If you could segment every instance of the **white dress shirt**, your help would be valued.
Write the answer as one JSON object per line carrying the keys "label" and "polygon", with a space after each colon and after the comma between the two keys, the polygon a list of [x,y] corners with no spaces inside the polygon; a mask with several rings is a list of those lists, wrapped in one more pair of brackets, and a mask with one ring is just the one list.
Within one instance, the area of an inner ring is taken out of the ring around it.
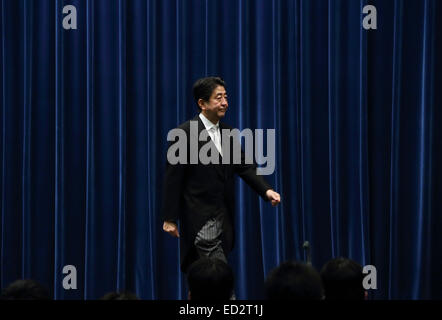
{"label": "white dress shirt", "polygon": [[200,112],[199,116],[203,123],[210,137],[214,143],[217,149],[221,155],[222,157],[221,137],[219,126],[219,121],[215,124],[214,124],[201,113]]}

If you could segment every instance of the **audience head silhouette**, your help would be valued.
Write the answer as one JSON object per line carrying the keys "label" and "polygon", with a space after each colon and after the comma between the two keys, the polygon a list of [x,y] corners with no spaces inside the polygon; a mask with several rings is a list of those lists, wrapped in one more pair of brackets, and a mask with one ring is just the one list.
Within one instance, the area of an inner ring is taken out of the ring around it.
{"label": "audience head silhouette", "polygon": [[1,296],[1,300],[50,300],[51,298],[46,288],[38,282],[33,280],[29,280],[17,280],[10,284],[7,288],[3,289]]}
{"label": "audience head silhouette", "polygon": [[189,299],[197,301],[224,301],[229,300],[233,292],[234,286],[234,279],[233,272],[229,265],[217,258],[209,258],[203,257],[193,263],[189,268],[187,276],[189,291]]}
{"label": "audience head silhouette", "polygon": [[366,297],[366,293],[363,287],[363,270],[361,265],[350,259],[340,257],[329,261],[324,265],[321,271],[321,276],[325,291],[325,299],[330,300],[362,300]]}
{"label": "audience head silhouette", "polygon": [[302,263],[292,261],[288,261],[281,264],[270,272],[265,282],[265,290],[267,299],[272,300],[321,300],[323,297],[323,290],[320,275],[312,266]]}

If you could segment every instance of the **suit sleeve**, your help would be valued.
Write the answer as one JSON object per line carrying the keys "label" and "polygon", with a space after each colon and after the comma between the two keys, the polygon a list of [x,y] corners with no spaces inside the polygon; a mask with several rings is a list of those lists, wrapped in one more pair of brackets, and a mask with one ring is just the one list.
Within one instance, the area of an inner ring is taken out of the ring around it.
{"label": "suit sleeve", "polygon": [[268,183],[263,177],[262,175],[257,175],[256,170],[257,172],[257,167],[256,163],[250,164],[245,164],[245,155],[241,147],[241,164],[234,164],[235,171],[246,183],[266,201],[268,201],[266,195],[266,191],[272,188]]}
{"label": "suit sleeve", "polygon": [[181,201],[183,184],[184,180],[185,170],[185,165],[181,164],[177,164],[173,165],[166,161],[165,176],[164,174],[163,184],[162,211],[162,217],[163,221],[167,221],[176,223],[179,219],[181,207]]}

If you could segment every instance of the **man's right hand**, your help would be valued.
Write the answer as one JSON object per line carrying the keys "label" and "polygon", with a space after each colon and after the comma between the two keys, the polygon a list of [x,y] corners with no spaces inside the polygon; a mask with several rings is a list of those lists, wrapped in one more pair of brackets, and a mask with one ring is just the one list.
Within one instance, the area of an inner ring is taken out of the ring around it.
{"label": "man's right hand", "polygon": [[163,230],[168,233],[172,236],[177,237],[178,239],[179,235],[178,228],[176,224],[174,223],[165,221],[163,224]]}

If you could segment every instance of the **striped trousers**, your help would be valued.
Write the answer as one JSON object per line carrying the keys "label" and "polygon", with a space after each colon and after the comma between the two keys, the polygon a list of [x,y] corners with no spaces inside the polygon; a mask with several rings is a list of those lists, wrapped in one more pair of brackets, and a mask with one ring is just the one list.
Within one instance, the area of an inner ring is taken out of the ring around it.
{"label": "striped trousers", "polygon": [[200,257],[217,258],[227,263],[226,257],[222,248],[222,243],[221,238],[223,221],[224,217],[224,211],[221,211],[218,215],[213,218],[209,219],[206,223],[200,230],[197,235],[195,239],[194,244]]}

